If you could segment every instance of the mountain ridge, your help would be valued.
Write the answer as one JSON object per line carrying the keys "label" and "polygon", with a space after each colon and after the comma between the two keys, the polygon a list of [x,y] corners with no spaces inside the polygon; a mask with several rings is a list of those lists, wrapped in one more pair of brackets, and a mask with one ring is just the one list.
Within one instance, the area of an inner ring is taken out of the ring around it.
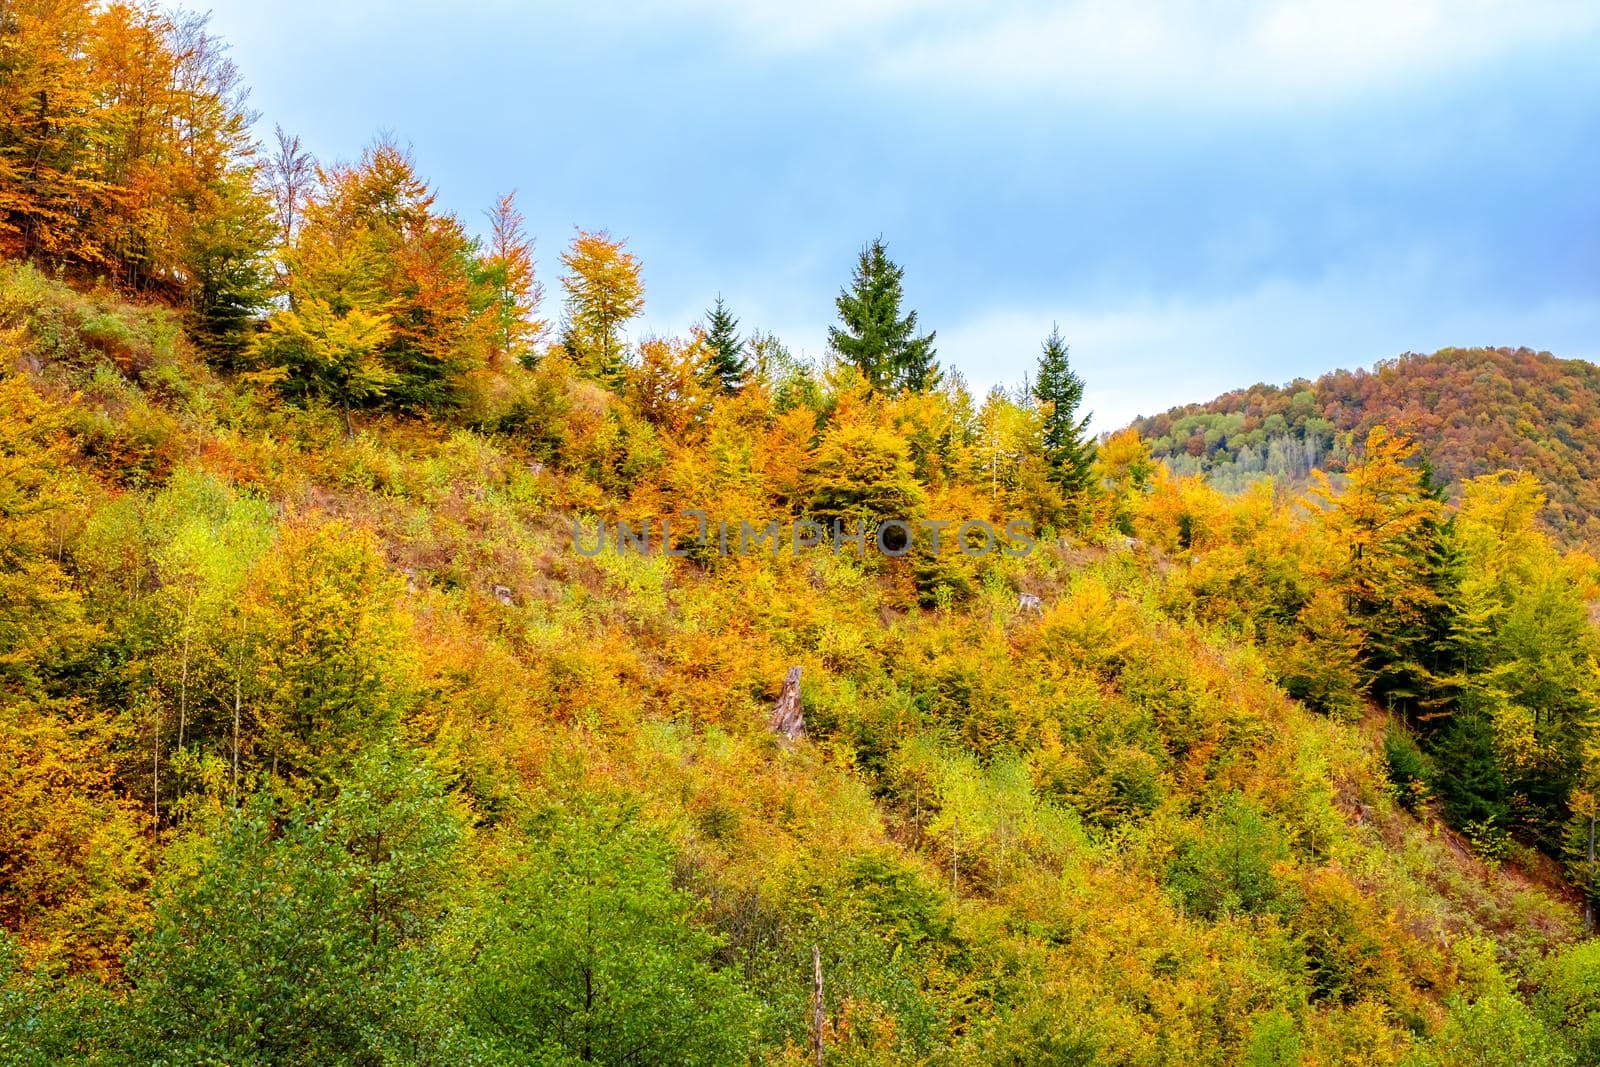
{"label": "mountain ridge", "polygon": [[1544,520],[1567,543],[1600,544],[1600,365],[1525,348],[1446,348],[1430,354],[1408,353],[1376,363],[1372,369],[1332,370],[1315,379],[1299,378],[1278,386],[1260,383],[1135,420],[1133,425],[1177,474],[1204,474],[1224,488],[1237,488],[1263,473],[1302,480],[1313,467],[1338,472],[1350,454],[1350,444],[1378,424],[1417,439],[1434,471],[1454,492],[1464,480],[1500,469],[1525,470],[1540,479],[1550,497]]}

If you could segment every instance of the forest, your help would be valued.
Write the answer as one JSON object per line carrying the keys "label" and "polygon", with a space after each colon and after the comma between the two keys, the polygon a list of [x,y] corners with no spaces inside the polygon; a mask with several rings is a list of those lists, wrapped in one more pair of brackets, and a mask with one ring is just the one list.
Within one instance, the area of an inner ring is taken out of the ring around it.
{"label": "forest", "polygon": [[[904,269],[879,237],[841,270],[828,356],[807,360],[711,292],[704,317],[671,335],[633,337],[646,297],[644,266],[618,235],[577,229],[546,285],[512,193],[471,221],[447,213],[401,140],[380,135],[347,162],[318,162],[286,131],[258,143],[240,77],[203,19],[134,3],[0,2],[0,1063],[14,1064],[1224,1064],[1600,1064],[1600,943],[1592,939],[1600,727],[1600,564],[1594,556],[1593,367],[1518,351],[1453,350],[1276,390],[1263,387],[1096,436],[1066,337],[1043,336],[1027,385],[975,396],[904,298]],[[827,535],[791,551],[722,552],[697,533],[694,513],[756,524],[813,522]],[[592,530],[625,522],[673,531],[645,551],[593,550]],[[967,522],[1029,533],[1031,552],[973,551]],[[890,552],[870,548],[891,521],[906,533]],[[839,526],[865,531],[866,551],[840,545]]]}
{"label": "forest", "polygon": [[1220,487],[1236,490],[1265,475],[1301,484],[1315,468],[1339,471],[1349,454],[1349,444],[1379,424],[1423,442],[1437,478],[1457,496],[1466,479],[1509,468],[1535,475],[1551,494],[1540,523],[1565,543],[1600,546],[1600,435],[1600,369],[1591,363],[1524,349],[1452,348],[1429,355],[1409,354],[1380,362],[1373,370],[1335,371],[1313,382],[1300,380],[1281,387],[1260,385],[1135,422],[1156,455],[1178,474],[1203,473]]}

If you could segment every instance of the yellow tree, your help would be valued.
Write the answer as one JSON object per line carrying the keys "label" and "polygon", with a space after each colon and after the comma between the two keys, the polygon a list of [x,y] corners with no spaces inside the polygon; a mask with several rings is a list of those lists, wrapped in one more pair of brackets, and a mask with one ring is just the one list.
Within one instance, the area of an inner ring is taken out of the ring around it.
{"label": "yellow tree", "polygon": [[93,630],[84,622],[81,598],[58,561],[60,544],[56,522],[73,497],[60,475],[67,457],[59,435],[61,413],[20,376],[0,369],[0,926],[17,936],[30,962],[52,961],[112,971],[143,916],[142,886],[149,872],[136,809],[114,790],[116,763],[107,753],[123,739],[111,718],[75,701],[52,698],[53,681]]}
{"label": "yellow tree", "polygon": [[543,287],[536,277],[533,258],[533,243],[524,230],[525,218],[515,205],[515,191],[499,197],[493,209],[487,212],[491,227],[488,249],[480,267],[492,291],[489,314],[484,318],[489,332],[488,353],[491,365],[499,367],[509,358],[525,358],[546,332],[548,324],[536,316],[543,297]]}
{"label": "yellow tree", "polygon": [[1460,547],[1461,605],[1453,635],[1461,652],[1460,705],[1463,711],[1482,716],[1491,726],[1502,776],[1518,799],[1517,813],[1527,829],[1554,848],[1559,826],[1570,814],[1568,797],[1577,786],[1593,786],[1596,729],[1600,724],[1600,687],[1595,668],[1600,642],[1588,617],[1582,588],[1557,550],[1535,524],[1546,499],[1538,480],[1528,473],[1501,472],[1468,480],[1456,521],[1456,538]]}
{"label": "yellow tree", "polygon": [[[306,201],[292,248],[284,256],[289,275],[289,314],[300,315],[302,323],[286,322],[279,336],[269,335],[263,362],[289,368],[284,391],[331,395],[343,403],[384,403],[407,409],[447,409],[461,403],[463,382],[482,365],[484,351],[477,316],[486,304],[473,246],[457,218],[435,211],[435,194],[417,174],[409,152],[387,139],[370,146],[358,164],[319,172],[319,192]],[[370,363],[375,372],[352,379],[361,388],[330,390],[322,378],[298,370],[325,365],[307,338],[316,338],[339,357],[335,365]]]}
{"label": "yellow tree", "polygon": [[644,417],[676,438],[681,438],[686,431],[702,422],[711,409],[712,393],[705,383],[708,354],[703,335],[698,333],[690,340],[650,338],[639,345],[637,366],[628,370],[628,394]]}
{"label": "yellow tree", "polygon": [[624,324],[641,313],[645,304],[640,264],[635,256],[625,250],[625,241],[612,239],[607,231],[579,231],[561,258],[568,272],[562,278],[568,322],[567,347],[592,374],[614,381],[620,377],[622,351],[618,334]]}
{"label": "yellow tree", "polygon": [[1363,655],[1376,694],[1415,711],[1438,682],[1439,651],[1447,647],[1448,608],[1440,562],[1443,505],[1427,483],[1426,469],[1414,464],[1419,445],[1380,426],[1370,431],[1360,458],[1350,466],[1343,489],[1336,489],[1325,472],[1318,470],[1307,502],[1319,514],[1327,548],[1315,577],[1342,597],[1348,615],[1363,633]]}
{"label": "yellow tree", "polygon": [[1156,471],[1156,464],[1151,455],[1149,445],[1136,430],[1130,427],[1111,435],[1097,451],[1096,464],[1099,487],[1105,491],[1100,503],[1106,508],[1108,525],[1126,535],[1133,534],[1133,516],[1138,504],[1149,491]]}

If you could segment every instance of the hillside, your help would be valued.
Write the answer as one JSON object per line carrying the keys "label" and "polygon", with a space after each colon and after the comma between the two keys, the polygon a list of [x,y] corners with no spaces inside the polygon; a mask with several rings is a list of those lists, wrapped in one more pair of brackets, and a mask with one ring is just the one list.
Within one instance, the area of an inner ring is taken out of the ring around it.
{"label": "hillside", "polygon": [[[1542,983],[1558,1001],[1589,967],[1570,900],[1519,869],[1474,858],[1414,798],[1367,724],[1297,704],[1276,683],[1283,670],[1233,633],[1219,580],[1272,527],[1170,483],[1122,504],[1142,539],[1177,548],[1178,508],[1211,517],[1186,525],[1192,572],[1091,539],[947,571],[952,591],[921,608],[913,566],[820,555],[699,561],[573,551],[574,507],[631,510],[663,486],[745,501],[794,493],[783,454],[797,427],[759,385],[677,443],[553,359],[510,394],[554,406],[531,433],[368,414],[351,436],[338,409],[282,405],[259,385],[211,374],[166,314],[76,294],[23,268],[0,273],[0,308],[14,348],[5,387],[6,545],[19,561],[0,607],[7,642],[0,907],[10,942],[0,1045],[10,1063],[221,1055],[233,1061],[507,1062],[572,1047],[562,1028],[582,1023],[615,1063],[628,1026],[647,1026],[695,1062],[800,1062],[809,1039],[812,945],[824,962],[828,1062],[1483,1062],[1508,1039],[1539,1063],[1566,1055],[1513,989]],[[838,395],[833,430],[801,455],[915,415],[916,404]],[[804,736],[791,747],[767,730],[768,713],[789,667],[801,666]],[[625,483],[595,421],[657,443]],[[761,450],[718,474],[704,465],[734,430]],[[584,1011],[573,991],[597,980],[609,999]]]}
{"label": "hillside", "polygon": [[1257,385],[1136,421],[1136,427],[1177,473],[1204,472],[1224,486],[1236,487],[1263,473],[1302,480],[1313,466],[1339,470],[1347,454],[1348,440],[1360,440],[1376,424],[1417,437],[1437,475],[1458,490],[1464,480],[1503,468],[1525,471],[1537,477],[1551,498],[1544,520],[1570,543],[1600,544],[1600,366],[1522,349],[1444,349],[1431,355],[1408,354],[1379,363],[1372,371],[1335,371],[1312,381],[1298,380],[1283,386]]}
{"label": "hillside", "polygon": [[[1600,946],[1585,928],[1600,772],[1600,565],[1543,529],[1547,491],[1526,472],[1489,470],[1442,499],[1404,428],[1379,425],[1338,445],[1339,479],[1310,469],[1338,422],[1308,386],[1252,429],[1224,414],[1195,451],[1252,448],[1310,480],[1305,498],[1175,476],[1132,430],[1094,441],[1065,337],[1051,333],[1027,391],[972,397],[918,321],[885,240],[868,240],[839,292],[828,360],[804,361],[715,298],[702,321],[661,336],[630,336],[646,305],[643,267],[621,236],[579,229],[559,255],[560,305],[550,308],[514,196],[497,198],[482,236],[445,209],[404,146],[381,136],[351,162],[318,166],[288,134],[262,159],[237,74],[201,19],[143,6],[64,1],[0,11],[0,944],[0,1064],[720,1064],[1569,1065],[1600,1062]],[[1492,426],[1501,416],[1484,370],[1480,407],[1443,421]],[[1582,413],[1591,395],[1560,379],[1548,387]]]}

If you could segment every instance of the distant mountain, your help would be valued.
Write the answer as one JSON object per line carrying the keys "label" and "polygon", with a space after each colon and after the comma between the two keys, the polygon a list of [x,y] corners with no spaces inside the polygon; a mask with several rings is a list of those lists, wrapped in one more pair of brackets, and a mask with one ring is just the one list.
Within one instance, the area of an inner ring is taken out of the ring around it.
{"label": "distant mountain", "polygon": [[1454,488],[1464,479],[1503,468],[1527,470],[1545,482],[1550,499],[1545,521],[1566,541],[1600,544],[1600,365],[1520,348],[1447,348],[1430,355],[1408,354],[1378,363],[1373,370],[1335,371],[1312,382],[1301,378],[1281,387],[1258,385],[1134,422],[1156,452],[1178,473],[1204,473],[1224,488],[1235,488],[1265,474],[1303,481],[1313,467],[1339,470],[1351,443],[1377,423],[1420,439],[1436,474]]}

